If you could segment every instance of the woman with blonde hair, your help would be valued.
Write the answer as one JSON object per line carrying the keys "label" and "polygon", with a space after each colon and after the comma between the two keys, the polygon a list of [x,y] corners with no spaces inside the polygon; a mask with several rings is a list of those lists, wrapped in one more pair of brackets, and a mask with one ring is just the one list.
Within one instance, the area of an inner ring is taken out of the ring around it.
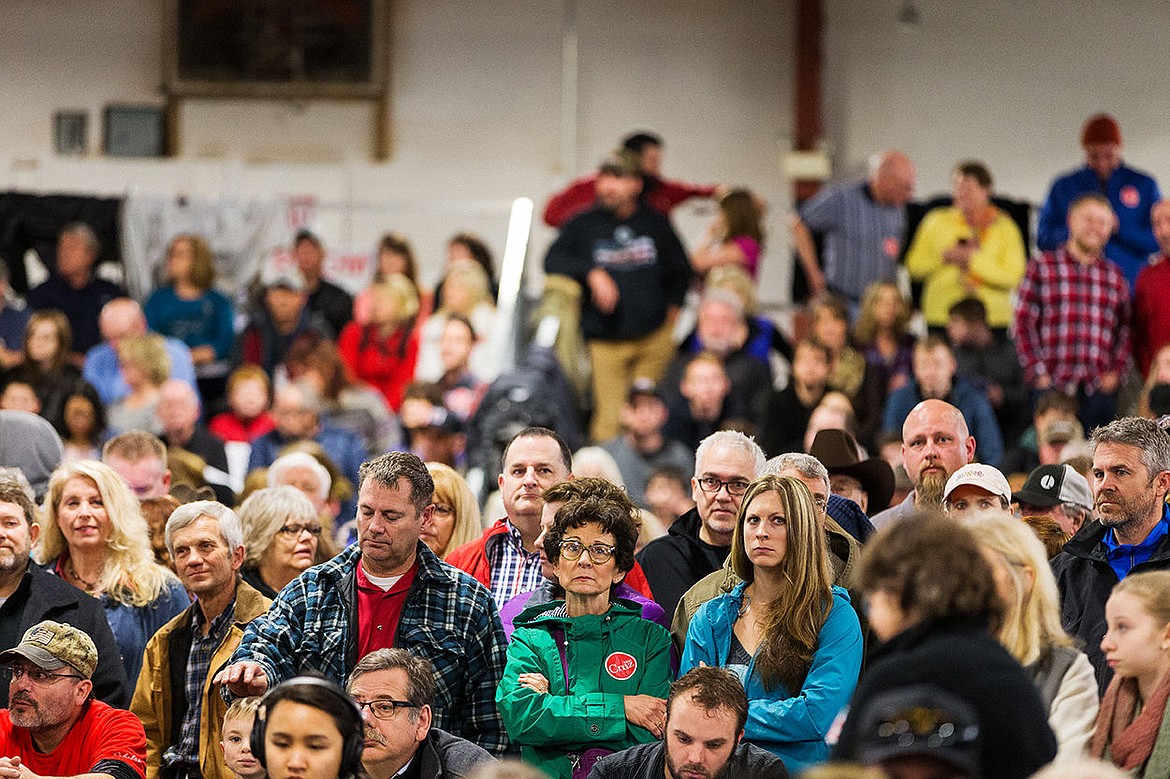
{"label": "woman with blonde hair", "polygon": [[470,487],[459,473],[447,465],[436,462],[427,462],[426,467],[434,482],[434,490],[432,500],[434,507],[431,519],[423,523],[420,539],[441,559],[449,552],[479,537],[483,530],[479,505]]}
{"label": "woman with blonde hair", "polygon": [[161,424],[156,413],[161,394],[161,387],[169,378],[171,362],[162,336],[150,333],[139,336],[128,337],[117,345],[118,361],[125,381],[129,389],[129,394],[109,407],[107,413],[107,420],[111,433],[115,434],[135,429],[147,430],[156,434],[162,434]]}
{"label": "woman with blonde hair", "polygon": [[383,281],[370,287],[370,319],[365,325],[352,320],[342,329],[338,342],[338,349],[344,363],[353,376],[368,383],[381,392],[394,412],[400,411],[405,388],[413,379],[419,351],[419,329],[416,323],[420,302],[417,287],[403,274],[392,274]]}
{"label": "woman with blonde hair", "polygon": [[498,373],[497,362],[488,342],[494,328],[496,311],[491,292],[490,276],[477,264],[465,261],[451,268],[437,293],[435,313],[422,325],[420,357],[415,379],[426,381],[439,381],[444,373],[440,352],[440,343],[447,321],[454,316],[462,317],[469,323],[476,338],[469,360],[469,371],[481,381],[491,381]]}
{"label": "woman with blonde hair", "polygon": [[62,465],[52,474],[39,520],[40,532],[35,554],[37,561],[70,584],[101,601],[132,685],[137,679],[146,642],[159,628],[191,604],[186,592],[173,573],[156,562],[147,525],[136,498],[121,477],[108,466],[96,460],[84,460]]}
{"label": "woman with blonde hair", "polygon": [[909,331],[911,308],[896,284],[889,282],[877,282],[868,287],[863,296],[859,315],[853,329],[853,336],[868,363],[876,368],[879,373],[887,394],[900,388],[913,379],[913,352],[915,338]]}
{"label": "woman with blonde hair", "polygon": [[845,590],[833,585],[821,515],[808,488],[798,479],[768,475],[751,482],[743,496],[736,523],[730,555],[731,569],[743,580],[731,591],[702,604],[689,625],[679,675],[701,664],[728,668],[741,678],[750,706],[743,739],[778,755],[793,774],[829,758],[824,736],[856,687],[864,649],[859,621]]}
{"label": "woman with blonde hair", "polygon": [[999,641],[1026,670],[1036,686],[1048,713],[1048,721],[1058,742],[1058,759],[1076,759],[1085,755],[1098,709],[1098,687],[1092,667],[1084,653],[1075,648],[1062,626],[1059,591],[1043,543],[1027,524],[998,512],[982,512],[961,517],[958,522],[973,533],[992,571],[997,591],[1006,608],[998,633]]}

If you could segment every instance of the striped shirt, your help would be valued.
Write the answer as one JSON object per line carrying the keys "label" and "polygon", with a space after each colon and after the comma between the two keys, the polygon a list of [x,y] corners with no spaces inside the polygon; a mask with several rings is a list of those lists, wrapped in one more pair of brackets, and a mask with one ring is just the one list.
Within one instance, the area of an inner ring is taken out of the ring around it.
{"label": "striped shirt", "polygon": [[1090,265],[1077,262],[1062,245],[1056,252],[1044,252],[1030,261],[1018,292],[1014,337],[1022,366],[1030,384],[1043,374],[1050,377],[1054,388],[1074,394],[1079,387],[1095,388],[1102,373],[1113,372],[1124,377],[1130,357],[1130,301],[1128,285],[1121,270],[1102,255]]}
{"label": "striped shirt", "polygon": [[852,182],[832,185],[824,188],[800,207],[800,218],[813,232],[823,235],[823,270],[827,285],[831,291],[856,303],[870,284],[880,281],[897,281],[897,263],[906,226],[904,206],[898,205],[884,205],[875,201],[865,182]]}
{"label": "striped shirt", "polygon": [[521,533],[510,521],[505,520],[507,532],[498,534],[487,539],[485,551],[488,559],[491,573],[491,593],[498,609],[519,593],[531,591],[539,588],[545,580],[542,572],[539,552],[529,552],[525,549]]}

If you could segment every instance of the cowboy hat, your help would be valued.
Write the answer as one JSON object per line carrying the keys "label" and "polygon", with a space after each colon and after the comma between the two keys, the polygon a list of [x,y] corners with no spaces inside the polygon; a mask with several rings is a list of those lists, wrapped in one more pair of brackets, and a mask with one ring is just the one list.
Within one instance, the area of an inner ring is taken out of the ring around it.
{"label": "cowboy hat", "polygon": [[876,512],[888,506],[895,489],[895,480],[892,468],[885,460],[878,458],[861,459],[860,449],[854,437],[847,431],[840,429],[824,429],[817,432],[808,453],[823,463],[830,475],[838,474],[852,477],[861,483],[862,487],[868,495],[870,508]]}

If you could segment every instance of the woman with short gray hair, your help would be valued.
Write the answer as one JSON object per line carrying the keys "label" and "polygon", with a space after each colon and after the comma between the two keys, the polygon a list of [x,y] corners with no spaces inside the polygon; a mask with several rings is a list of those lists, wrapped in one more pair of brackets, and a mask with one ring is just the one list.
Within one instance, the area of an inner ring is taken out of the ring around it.
{"label": "woman with short gray hair", "polygon": [[238,509],[244,532],[245,557],[241,572],[244,580],[267,597],[274,598],[281,589],[313,564],[322,529],[317,513],[310,500],[297,488],[288,486],[259,489],[248,497]]}

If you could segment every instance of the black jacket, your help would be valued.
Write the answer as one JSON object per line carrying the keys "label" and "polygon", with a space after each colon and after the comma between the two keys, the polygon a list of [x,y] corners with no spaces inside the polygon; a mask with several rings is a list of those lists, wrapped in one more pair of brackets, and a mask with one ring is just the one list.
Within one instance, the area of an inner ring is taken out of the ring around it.
{"label": "black jacket", "polygon": [[[1057,580],[1062,602],[1062,623],[1066,632],[1078,639],[1095,670],[1102,695],[1113,675],[1100,648],[1100,643],[1106,631],[1105,605],[1118,578],[1106,559],[1106,548],[1103,541],[1108,529],[1095,519],[1084,526],[1064,547],[1063,551],[1051,560],[1051,564]],[[1150,560],[1134,567],[1133,572],[1170,569],[1170,536],[1166,536],[1156,550]],[[1163,517],[1170,515],[1170,507],[1163,506]]]}
{"label": "black jacket", "polygon": [[[588,775],[588,779],[661,779],[665,773],[665,756],[664,741],[642,744],[604,757],[596,763]],[[788,772],[780,758],[765,750],[745,742],[736,747],[728,762],[726,776],[738,779],[783,779],[789,776]]]}
{"label": "black jacket", "polygon": [[1055,758],[1058,744],[1047,722],[1047,712],[1029,675],[993,637],[985,621],[973,618],[956,618],[910,627],[875,651],[854,695],[833,756],[834,760],[856,760],[868,734],[860,732],[859,719],[869,703],[886,692],[917,684],[931,684],[967,702],[978,714],[981,732],[980,755],[981,775],[990,779],[1025,779]]}
{"label": "black jacket", "polygon": [[[6,637],[0,650],[8,650],[17,645],[22,635],[28,628],[45,620],[52,620],[74,626],[90,636],[98,652],[98,663],[92,678],[94,696],[113,706],[125,709],[129,705],[132,689],[128,682],[120,653],[100,602],[48,572],[30,563],[22,582],[0,609],[0,619],[4,624],[3,632]],[[0,708],[7,708],[8,686],[0,683]]]}
{"label": "black jacket", "polygon": [[[485,750],[471,742],[448,733],[433,726],[415,754],[415,763],[407,773],[408,776],[414,775],[421,779],[462,779],[474,773],[475,769],[483,764],[495,762],[495,758]],[[416,766],[419,772],[413,772]]]}
{"label": "black jacket", "polygon": [[723,549],[721,554],[699,540],[699,532],[702,524],[696,509],[691,509],[672,524],[667,535],[649,542],[637,555],[637,561],[642,567],[655,601],[670,615],[674,613],[678,603],[686,593],[697,581],[720,568],[731,548]]}

